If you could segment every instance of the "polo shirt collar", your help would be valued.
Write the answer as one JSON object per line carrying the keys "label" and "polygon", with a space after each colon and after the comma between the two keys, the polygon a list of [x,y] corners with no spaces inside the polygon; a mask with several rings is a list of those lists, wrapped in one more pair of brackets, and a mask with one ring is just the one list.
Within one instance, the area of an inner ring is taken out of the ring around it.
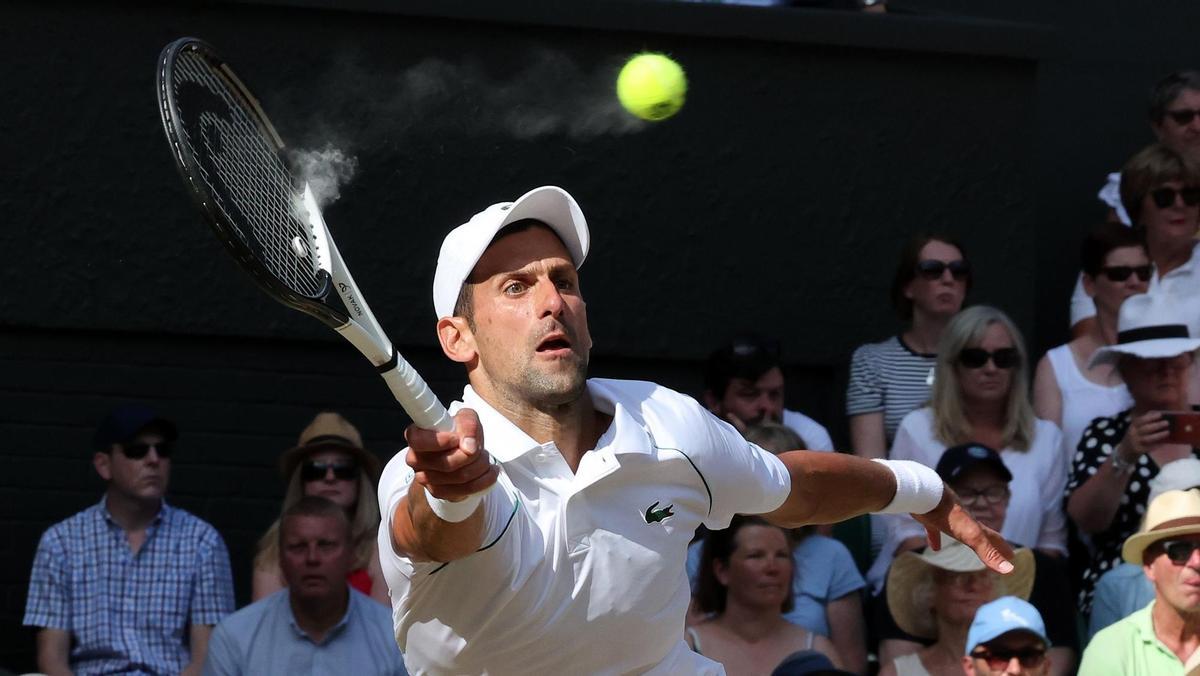
{"label": "polo shirt collar", "polygon": [[[619,401],[619,393],[609,384],[599,380],[589,379],[586,384],[596,410],[612,416],[612,422],[598,440],[596,450],[607,448],[616,454],[629,453],[649,454],[654,446],[654,441],[644,426]],[[471,386],[467,385],[464,390],[462,407],[476,410],[484,431],[484,444],[490,455],[501,463],[510,462],[534,450],[552,449],[557,450],[552,441],[542,445],[530,437],[480,396]]]}
{"label": "polo shirt collar", "polygon": [[1157,599],[1151,601],[1149,605],[1140,612],[1133,615],[1133,621],[1138,633],[1139,639],[1151,648],[1160,651],[1174,659],[1179,659],[1161,640],[1156,633],[1153,624],[1153,609],[1157,603]]}

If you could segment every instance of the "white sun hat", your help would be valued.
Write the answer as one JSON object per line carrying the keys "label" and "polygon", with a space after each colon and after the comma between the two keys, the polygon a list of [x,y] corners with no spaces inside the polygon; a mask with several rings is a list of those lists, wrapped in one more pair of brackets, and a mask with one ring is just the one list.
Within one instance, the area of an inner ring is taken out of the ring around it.
{"label": "white sun hat", "polygon": [[466,223],[455,228],[443,240],[436,269],[433,287],[434,305],[438,318],[452,316],[462,285],[498,232],[507,225],[526,219],[541,221],[551,228],[564,243],[577,269],[581,266],[589,250],[590,236],[586,221],[575,199],[563,189],[555,186],[543,186],[529,191],[514,201],[497,203],[476,214]]}
{"label": "white sun hat", "polygon": [[1189,329],[1191,314],[1197,311],[1197,304],[1190,299],[1179,297],[1160,288],[1148,293],[1131,296],[1122,303],[1119,309],[1117,343],[1097,349],[1090,360],[1089,367],[1106,363],[1115,363],[1123,354],[1143,358],[1169,358],[1194,351],[1200,347],[1200,339],[1192,338]]}

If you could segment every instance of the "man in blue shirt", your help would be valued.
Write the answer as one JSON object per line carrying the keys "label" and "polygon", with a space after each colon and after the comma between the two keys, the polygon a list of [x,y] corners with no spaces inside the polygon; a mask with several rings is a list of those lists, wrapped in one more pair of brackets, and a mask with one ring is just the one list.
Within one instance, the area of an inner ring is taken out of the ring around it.
{"label": "man in blue shirt", "polygon": [[349,586],[345,579],[353,564],[349,519],[343,509],[323,497],[307,496],[285,511],[280,522],[280,565],[287,587],[233,614],[218,624],[210,642],[203,673],[207,676],[224,676],[274,674],[350,674],[354,676],[407,675],[392,629],[392,618],[387,609]]}
{"label": "man in blue shirt", "polygon": [[213,625],[234,609],[233,591],[228,554],[220,535],[208,523],[163,501],[170,474],[172,445],[178,436],[175,425],[143,405],[128,405],[117,408],[99,425],[94,438],[93,466],[108,486],[101,502],[49,528],[41,538],[33,567],[23,625],[39,627],[37,641],[38,669],[47,674],[137,673],[142,674],[198,674]]}

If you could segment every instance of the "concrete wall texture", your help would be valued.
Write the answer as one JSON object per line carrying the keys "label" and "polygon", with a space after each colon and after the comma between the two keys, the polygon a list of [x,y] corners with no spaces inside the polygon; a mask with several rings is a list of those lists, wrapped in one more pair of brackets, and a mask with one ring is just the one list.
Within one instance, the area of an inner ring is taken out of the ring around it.
{"label": "concrete wall texture", "polygon": [[[32,668],[32,635],[19,627],[33,550],[43,528],[96,501],[103,488],[88,463],[91,428],[111,406],[130,399],[149,400],[179,421],[183,436],[169,499],[217,525],[231,549],[240,604],[246,602],[253,542],[275,515],[283,489],[273,463],[317,410],[335,407],[360,426],[372,450],[387,458],[401,444],[405,419],[367,363],[316,322],[274,305],[236,270],[193,210],[163,142],[154,100],[154,65],[160,49],[174,38],[193,34],[214,44],[260,97],[286,140],[310,150],[333,144],[357,158],[357,173],[325,214],[356,277],[386,329],[446,401],[460,391],[463,375],[435,349],[429,288],[440,237],[480,208],[543,184],[563,185],[577,197],[592,225],[594,248],[583,270],[599,375],[651,379],[699,395],[701,359],[721,340],[743,328],[780,336],[789,365],[789,403],[816,416],[844,440],[841,401],[846,360],[854,346],[895,332],[886,293],[899,246],[914,230],[945,230],[962,239],[978,270],[972,298],[1007,309],[1039,349],[1062,341],[1078,236],[1103,213],[1092,198],[1103,177],[1149,137],[1141,108],[1149,81],[1192,57],[1183,28],[1199,10],[1186,3],[1080,2],[979,2],[963,17],[957,3],[914,1],[885,17],[658,2],[462,3],[298,0],[212,3],[8,3],[0,12],[0,157],[0,247],[7,254],[0,281],[0,500],[0,667]],[[688,68],[688,105],[671,121],[632,129],[611,111],[611,84],[622,58],[643,48],[669,52]]]}

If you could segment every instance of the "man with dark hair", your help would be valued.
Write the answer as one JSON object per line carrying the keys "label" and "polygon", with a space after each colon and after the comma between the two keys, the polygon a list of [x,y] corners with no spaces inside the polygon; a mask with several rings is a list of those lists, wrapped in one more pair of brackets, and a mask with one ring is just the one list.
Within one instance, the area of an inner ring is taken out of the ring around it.
{"label": "man with dark hair", "polygon": [[[796,451],[775,456],[753,445],[690,398],[648,382],[587,378],[591,341],[578,271],[588,252],[591,237],[578,203],[561,188],[547,186],[485,209],[448,234],[441,247],[432,290],[442,352],[466,368],[468,381],[461,403],[453,403],[454,431],[438,432],[410,426],[405,435],[410,446],[391,459],[380,481],[379,553],[394,605],[395,634],[411,670],[424,673],[575,673],[718,674],[721,666],[689,650],[682,637],[690,594],[684,564],[688,542],[698,525],[724,529],[735,514],[759,514],[784,527],[837,521],[872,510],[916,514],[920,522],[969,543],[988,565],[1001,573],[1013,571],[1011,547],[970,518],[932,470],[916,463],[863,460],[846,454]],[[465,285],[471,290],[471,318],[454,313]]]}
{"label": "man with dark hair", "polygon": [[747,427],[763,422],[776,422],[786,425],[799,434],[807,450],[833,451],[833,443],[826,429],[816,421],[799,412],[784,408],[784,380],[779,342],[751,334],[746,334],[737,337],[713,352],[708,359],[705,372],[704,402],[709,411],[732,424],[743,433]]}
{"label": "man with dark hair", "polygon": [[23,624],[40,628],[37,640],[38,669],[47,674],[92,673],[198,674],[213,625],[235,608],[228,552],[220,536],[212,526],[185,511],[166,504],[163,498],[169,481],[173,445],[178,435],[176,426],[144,405],[130,404],[111,411],[94,434],[93,467],[107,485],[101,502],[49,528],[41,538],[33,567]]}
{"label": "man with dark hair", "polygon": [[406,674],[401,654],[392,637],[389,611],[348,585],[345,577],[353,566],[354,558],[349,518],[341,507],[324,497],[306,496],[286,510],[280,518],[279,539],[280,567],[288,586],[230,615],[217,626],[210,642],[203,673],[207,676],[317,673],[362,676]]}

